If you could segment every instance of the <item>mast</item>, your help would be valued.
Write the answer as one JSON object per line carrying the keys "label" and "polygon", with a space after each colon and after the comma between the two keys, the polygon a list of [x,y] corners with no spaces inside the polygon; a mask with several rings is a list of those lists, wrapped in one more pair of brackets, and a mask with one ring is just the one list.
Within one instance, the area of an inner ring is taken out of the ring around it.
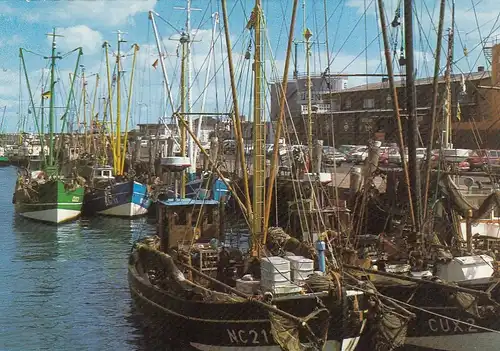
{"label": "mast", "polygon": [[414,231],[419,234],[421,227],[421,197],[420,170],[417,164],[416,149],[418,146],[418,124],[415,105],[414,59],[413,36],[413,0],[404,0],[405,43],[406,63],[406,88],[407,110],[408,115],[407,138],[409,164],[410,182],[410,186],[412,194],[411,198],[415,215]]}
{"label": "mast", "polygon": [[125,149],[122,155],[121,144],[121,83],[121,54],[120,49],[121,43],[127,42],[122,39],[122,34],[126,34],[118,29],[117,34],[117,60],[116,58],[117,67],[116,88],[117,96],[116,109],[117,107],[116,126],[116,151],[117,161],[115,165],[115,174],[120,175],[122,172],[120,168],[122,157],[125,157]]}
{"label": "mast", "polygon": [[85,152],[89,152],[88,148],[87,139],[88,141],[87,128],[87,118],[86,109],[87,105],[86,94],[86,88],[85,73],[85,69],[86,68],[82,67],[82,82],[83,108],[83,116],[84,136],[84,148]]}
{"label": "mast", "polygon": [[445,76],[446,96],[444,112],[444,120],[445,122],[443,134],[443,142],[442,144],[444,148],[452,148],[451,131],[451,123],[452,113],[451,109],[452,105],[451,80],[452,67],[453,57],[454,35],[455,6],[455,3],[456,2],[452,1],[451,18],[451,26],[448,30],[448,39],[447,56]]}
{"label": "mast", "polygon": [[[307,137],[309,153],[309,160],[312,161],[313,149],[312,137],[313,133],[312,126],[313,122],[312,121],[312,86],[310,74],[310,38],[312,37],[312,33],[307,27],[303,33],[305,40],[305,44],[306,52],[305,50],[306,60],[306,77],[307,99],[307,105],[308,127],[308,133]],[[305,7],[305,1],[304,4]]]}
{"label": "mast", "polygon": [[[185,81],[186,89],[186,109],[188,125],[189,130],[193,130],[193,115],[191,115],[192,110],[191,101],[192,72],[191,69],[191,45],[193,41],[191,30],[191,11],[201,11],[201,9],[191,7],[191,0],[186,0],[186,8],[173,7],[176,9],[186,11],[186,16],[185,31],[181,33],[180,41],[182,45],[186,44],[185,55],[186,67],[185,65],[186,75]],[[194,141],[190,134],[187,139],[188,143],[188,157],[190,161],[190,166],[188,169],[188,176],[189,180],[193,180],[196,172],[196,162],[194,159],[195,152],[194,151]]]}
{"label": "mast", "polygon": [[[46,34],[52,37],[52,50],[50,59],[51,59],[50,79],[49,98],[49,161],[48,166],[53,168],[55,159],[54,156],[54,111],[55,95],[53,92],[55,81],[55,62],[56,58],[61,58],[60,56],[56,56],[56,37],[63,37],[56,34],[56,30],[54,27],[52,34]],[[41,137],[44,138],[44,135]]]}
{"label": "mast", "polygon": [[254,71],[254,84],[253,137],[254,152],[253,169],[253,202],[252,207],[253,211],[252,226],[252,256],[259,256],[258,244],[263,232],[264,207],[265,187],[265,162],[266,158],[264,153],[265,131],[262,114],[263,114],[262,84],[261,47],[262,43],[261,36],[261,0],[255,0],[255,6],[251,18],[251,22],[253,18],[252,26],[254,30],[255,42]]}

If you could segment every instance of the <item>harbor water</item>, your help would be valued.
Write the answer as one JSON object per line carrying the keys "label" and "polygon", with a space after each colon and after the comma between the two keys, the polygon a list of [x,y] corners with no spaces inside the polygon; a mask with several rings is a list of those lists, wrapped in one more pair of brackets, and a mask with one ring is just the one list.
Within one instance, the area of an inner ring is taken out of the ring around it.
{"label": "harbor water", "polygon": [[168,346],[157,343],[142,325],[140,317],[133,307],[127,281],[127,262],[132,243],[143,236],[154,233],[154,224],[146,218],[132,220],[98,217],[87,220],[81,220],[58,227],[25,220],[15,215],[12,203],[12,194],[17,176],[15,167],[0,168],[0,214],[1,236],[0,275],[0,351],[56,350],[171,350]]}

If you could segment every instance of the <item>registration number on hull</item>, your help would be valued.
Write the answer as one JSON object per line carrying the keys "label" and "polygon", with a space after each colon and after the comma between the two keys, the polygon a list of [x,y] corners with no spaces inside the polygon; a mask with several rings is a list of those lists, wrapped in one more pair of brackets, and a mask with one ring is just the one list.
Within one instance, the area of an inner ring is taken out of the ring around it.
{"label": "registration number on hull", "polygon": [[263,345],[269,344],[270,336],[269,338],[267,330],[261,329],[237,330],[239,329],[227,329],[227,333],[231,344],[248,345],[254,345],[265,344]]}
{"label": "registration number on hull", "polygon": [[438,318],[430,318],[427,323],[428,327],[431,332],[438,333],[452,334],[461,333],[475,333],[480,331],[476,327],[476,322],[474,318],[467,318],[463,320],[454,319]]}

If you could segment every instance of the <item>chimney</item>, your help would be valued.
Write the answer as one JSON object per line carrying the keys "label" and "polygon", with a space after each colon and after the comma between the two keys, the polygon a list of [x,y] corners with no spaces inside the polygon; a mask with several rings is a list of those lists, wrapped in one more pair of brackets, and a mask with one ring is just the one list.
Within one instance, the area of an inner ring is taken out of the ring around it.
{"label": "chimney", "polygon": [[484,68],[486,67],[482,66],[478,66],[478,72],[484,72]]}

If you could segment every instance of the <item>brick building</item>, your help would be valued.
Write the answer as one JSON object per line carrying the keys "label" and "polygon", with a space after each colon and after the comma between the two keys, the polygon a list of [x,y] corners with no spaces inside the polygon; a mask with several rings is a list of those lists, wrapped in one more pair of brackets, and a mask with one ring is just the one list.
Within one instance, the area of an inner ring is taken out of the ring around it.
{"label": "brick building", "polygon": [[[332,133],[335,137],[335,144],[366,144],[370,138],[376,137],[388,142],[397,142],[397,125],[394,119],[393,106],[388,82],[385,77],[381,82],[367,84],[324,94],[320,105],[313,103],[313,132],[317,138],[323,139],[326,145],[332,145]],[[498,136],[500,129],[500,45],[496,45],[491,48],[491,71],[486,71],[483,66],[478,67],[476,72],[453,74],[451,78],[452,106],[452,140],[455,148],[475,148],[479,147],[500,149],[500,140]],[[432,92],[432,77],[416,79],[416,102],[421,144],[426,147],[430,135]],[[435,140],[440,141],[438,137],[443,129],[445,86],[444,77],[440,76],[439,83],[438,109]],[[395,81],[404,130],[407,122],[406,104],[405,79]],[[297,130],[303,130],[307,115],[307,109],[291,111]],[[457,101],[460,105],[461,119],[457,119]]]}

